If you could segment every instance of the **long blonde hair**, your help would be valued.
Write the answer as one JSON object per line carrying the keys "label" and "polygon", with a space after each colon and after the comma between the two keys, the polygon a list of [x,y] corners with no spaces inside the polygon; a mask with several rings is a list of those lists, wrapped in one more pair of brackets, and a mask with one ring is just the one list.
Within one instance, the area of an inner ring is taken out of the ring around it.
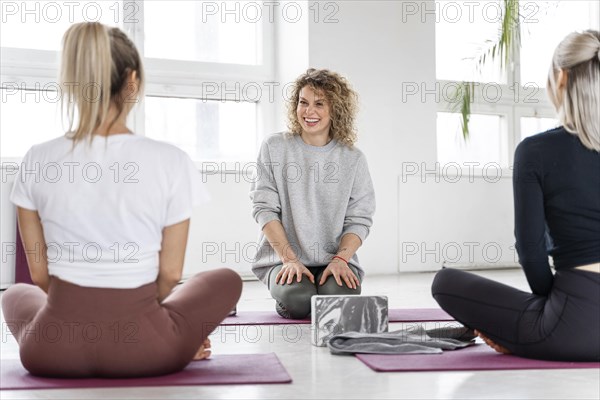
{"label": "long blonde hair", "polygon": [[[548,78],[547,90],[550,98],[558,111],[560,121],[567,131],[577,136],[586,148],[600,152],[600,33],[594,30],[587,30],[581,33],[571,33],[564,38],[555,50]],[[567,84],[563,92],[559,94],[557,78],[561,69],[567,74]]]}
{"label": "long blonde hair", "polygon": [[127,104],[137,100],[128,98],[125,91],[130,73],[136,70],[139,86],[134,93],[141,93],[144,79],[143,68],[139,54],[133,42],[119,28],[111,28],[96,22],[85,22],[72,25],[66,32],[63,38],[63,47],[61,69],[61,82],[63,93],[61,106],[63,114],[67,119],[69,137],[76,143],[85,138],[91,138],[97,128],[107,122],[109,108],[112,102],[117,108],[117,116],[110,123],[109,127],[113,125],[120,114],[124,111]]}

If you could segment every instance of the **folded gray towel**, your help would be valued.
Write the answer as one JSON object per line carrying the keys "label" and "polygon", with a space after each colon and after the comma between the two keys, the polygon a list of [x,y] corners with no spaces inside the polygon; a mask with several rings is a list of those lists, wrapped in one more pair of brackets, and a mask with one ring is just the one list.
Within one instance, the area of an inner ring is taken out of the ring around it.
{"label": "folded gray towel", "polygon": [[360,353],[383,354],[438,354],[445,350],[454,350],[471,345],[475,336],[472,331],[464,327],[449,327],[427,330],[420,326],[415,328],[381,333],[370,333],[348,332],[333,336],[327,343],[332,354],[351,354]]}

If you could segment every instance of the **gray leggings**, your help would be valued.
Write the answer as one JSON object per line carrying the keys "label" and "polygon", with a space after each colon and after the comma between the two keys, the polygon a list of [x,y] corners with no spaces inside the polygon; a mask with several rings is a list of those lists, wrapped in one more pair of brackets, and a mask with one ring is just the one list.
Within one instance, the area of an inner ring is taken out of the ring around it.
{"label": "gray leggings", "polygon": [[[268,282],[268,286],[272,297],[284,307],[290,314],[293,319],[302,319],[307,317],[311,311],[311,297],[314,295],[357,295],[361,293],[361,285],[354,289],[349,288],[343,281],[341,288],[336,282],[333,276],[328,277],[323,285],[318,284],[326,267],[307,267],[316,279],[314,285],[304,274],[300,283],[295,280],[290,284],[283,285],[275,283],[276,276],[284,265],[279,265],[274,267],[269,271]],[[360,281],[360,276],[357,269],[353,265],[348,265],[352,271]]]}

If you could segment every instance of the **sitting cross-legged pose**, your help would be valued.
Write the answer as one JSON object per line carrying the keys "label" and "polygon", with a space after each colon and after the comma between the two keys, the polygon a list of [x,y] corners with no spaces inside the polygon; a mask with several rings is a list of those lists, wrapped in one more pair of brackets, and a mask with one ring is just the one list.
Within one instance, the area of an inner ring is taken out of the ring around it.
{"label": "sitting cross-legged pose", "polygon": [[126,126],[126,117],[141,94],[144,78],[141,60],[133,43],[121,30],[96,23],[82,23],[71,26],[64,35],[61,74],[69,131],[63,136],[32,147],[25,156],[11,196],[12,202],[17,206],[19,227],[34,285],[17,284],[8,288],[2,298],[2,307],[7,326],[18,343],[22,365],[33,375],[69,378],[95,377],[116,378],[154,376],[182,370],[191,360],[209,357],[208,336],[227,315],[240,297],[242,285],[239,275],[230,269],[213,270],[198,274],[176,287],[181,278],[191,213],[199,193],[199,175],[189,157],[176,147],[133,134]]}
{"label": "sitting cross-legged pose", "polygon": [[310,315],[312,295],[328,295],[359,294],[364,272],[355,253],[369,233],[375,208],[375,197],[365,155],[354,146],[356,139],[354,123],[357,106],[357,96],[344,77],[327,70],[310,69],[295,81],[288,109],[288,132],[272,135],[263,142],[258,158],[258,174],[252,185],[250,196],[253,203],[253,215],[262,231],[256,256],[252,268],[257,277],[267,285],[276,303],[276,310],[284,318],[302,319]]}
{"label": "sitting cross-legged pose", "polygon": [[[499,352],[537,359],[575,361],[600,361],[600,87],[600,35],[598,31],[589,30],[581,33],[570,33],[558,46],[554,54],[548,78],[548,93],[558,113],[562,126],[525,139],[516,149],[513,182],[514,196],[516,248],[532,294],[463,271],[448,269],[440,270],[433,281],[432,294],[443,309],[463,324],[475,330],[487,344]],[[551,272],[548,255],[553,257],[555,273]]]}

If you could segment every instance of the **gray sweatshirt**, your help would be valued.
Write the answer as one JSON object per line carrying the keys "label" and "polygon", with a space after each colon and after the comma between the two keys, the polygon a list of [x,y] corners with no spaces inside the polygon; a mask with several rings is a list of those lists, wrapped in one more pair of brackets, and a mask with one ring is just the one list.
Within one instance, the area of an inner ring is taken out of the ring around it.
{"label": "gray sweatshirt", "polygon": [[[269,136],[262,144],[258,158],[257,174],[251,186],[250,197],[253,203],[253,215],[261,230],[258,249],[252,265],[252,270],[259,279],[266,283],[268,272],[272,266],[280,265],[281,261],[262,232],[263,227],[270,221],[277,220],[281,222],[295,254],[306,267],[326,267],[337,252],[342,236],[348,233],[354,233],[364,242],[369,233],[375,208],[375,196],[365,156],[359,149],[341,144],[334,140],[322,147],[306,144],[300,137],[285,133]],[[355,254],[349,262],[358,269],[361,281],[365,273]]]}

